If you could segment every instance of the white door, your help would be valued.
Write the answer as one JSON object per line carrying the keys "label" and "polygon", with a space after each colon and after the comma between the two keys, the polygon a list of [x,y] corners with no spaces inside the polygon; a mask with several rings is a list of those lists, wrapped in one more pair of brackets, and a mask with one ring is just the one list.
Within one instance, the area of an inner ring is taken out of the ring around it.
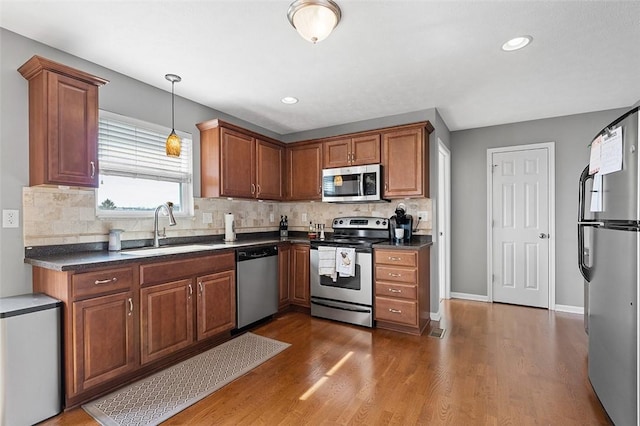
{"label": "white door", "polygon": [[492,285],[493,301],[522,305],[549,308],[550,237],[550,233],[549,160],[549,150],[545,148],[492,152],[491,159],[492,174],[491,201]]}
{"label": "white door", "polygon": [[438,261],[439,296],[441,300],[450,298],[450,238],[449,234],[450,230],[450,152],[439,138],[438,141],[438,171],[439,175],[438,180],[438,192],[436,205],[437,211],[437,229]]}

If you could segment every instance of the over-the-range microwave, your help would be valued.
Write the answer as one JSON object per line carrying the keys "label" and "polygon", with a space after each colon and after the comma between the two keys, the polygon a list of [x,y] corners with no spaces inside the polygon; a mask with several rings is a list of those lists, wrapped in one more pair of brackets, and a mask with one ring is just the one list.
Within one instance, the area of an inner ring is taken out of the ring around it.
{"label": "over-the-range microwave", "polygon": [[322,202],[367,202],[382,201],[382,191],[383,187],[382,182],[382,169],[380,164],[323,169],[322,174]]}

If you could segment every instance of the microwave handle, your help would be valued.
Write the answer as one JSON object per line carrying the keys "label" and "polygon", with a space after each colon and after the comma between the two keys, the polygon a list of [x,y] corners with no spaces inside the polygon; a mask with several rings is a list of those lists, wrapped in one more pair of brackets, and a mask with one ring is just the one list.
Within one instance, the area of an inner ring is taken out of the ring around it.
{"label": "microwave handle", "polygon": [[362,196],[364,193],[364,175],[363,173],[359,173],[358,176],[358,196]]}

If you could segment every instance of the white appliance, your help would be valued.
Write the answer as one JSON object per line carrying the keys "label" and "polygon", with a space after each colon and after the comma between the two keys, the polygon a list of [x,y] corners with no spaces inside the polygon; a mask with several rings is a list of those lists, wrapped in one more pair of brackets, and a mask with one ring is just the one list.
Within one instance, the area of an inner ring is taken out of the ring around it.
{"label": "white appliance", "polygon": [[382,201],[382,169],[380,164],[367,165],[327,169],[323,169],[322,174],[322,202],[361,202]]}
{"label": "white appliance", "polygon": [[[589,379],[600,401],[615,425],[636,425],[639,421],[639,366],[638,335],[640,319],[638,313],[640,277],[640,170],[638,156],[639,142],[638,138],[639,118],[637,107],[613,122],[597,135],[592,145],[601,147],[600,155],[591,155],[601,160],[600,171],[607,167],[613,172],[594,177],[587,167],[580,178],[578,232],[578,248],[579,268],[588,284],[588,328],[589,338],[588,367]],[[621,158],[622,167],[618,172],[615,166]],[[593,179],[590,191],[586,183]],[[616,137],[621,130],[622,138]]]}
{"label": "white appliance", "polygon": [[61,302],[43,294],[28,294],[0,299],[0,425],[31,425],[61,413],[62,403],[61,367],[62,363],[61,338]]}

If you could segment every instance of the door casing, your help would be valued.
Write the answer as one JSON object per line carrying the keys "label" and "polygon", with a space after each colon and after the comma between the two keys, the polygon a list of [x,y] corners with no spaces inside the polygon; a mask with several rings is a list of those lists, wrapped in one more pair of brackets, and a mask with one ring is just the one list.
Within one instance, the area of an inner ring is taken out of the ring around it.
{"label": "door casing", "polygon": [[548,150],[548,156],[549,160],[548,169],[549,176],[548,177],[549,186],[548,190],[549,222],[549,275],[548,279],[549,285],[548,305],[550,310],[555,310],[555,243],[556,239],[555,224],[555,142],[540,143],[496,148],[491,148],[487,150],[486,168],[487,174],[487,278],[486,276],[488,301],[493,303],[493,246],[492,242],[493,238],[493,233],[492,220],[493,215],[492,166],[492,155],[496,153],[512,152],[543,148]]}

